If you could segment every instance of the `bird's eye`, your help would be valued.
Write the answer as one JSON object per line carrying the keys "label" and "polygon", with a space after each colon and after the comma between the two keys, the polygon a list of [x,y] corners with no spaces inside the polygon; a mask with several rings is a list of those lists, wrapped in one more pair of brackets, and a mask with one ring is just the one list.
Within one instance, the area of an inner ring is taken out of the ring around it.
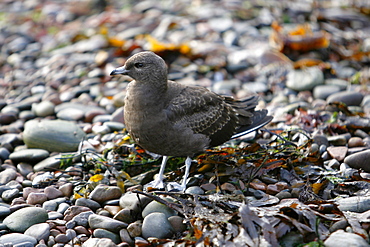
{"label": "bird's eye", "polygon": [[139,68],[143,67],[143,63],[136,63],[133,65],[137,68]]}

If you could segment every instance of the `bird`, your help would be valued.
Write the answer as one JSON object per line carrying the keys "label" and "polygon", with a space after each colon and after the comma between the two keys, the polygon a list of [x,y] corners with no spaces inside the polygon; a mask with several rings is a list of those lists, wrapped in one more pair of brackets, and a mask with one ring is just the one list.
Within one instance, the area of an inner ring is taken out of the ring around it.
{"label": "bird", "polygon": [[[273,117],[268,115],[267,109],[255,110],[259,97],[254,95],[238,100],[230,96],[223,96],[215,93],[204,87],[184,85],[168,79],[168,68],[165,62],[161,57],[150,51],[142,51],[128,58],[124,65],[113,70],[109,75],[113,76],[126,75],[134,79],[127,85],[124,103],[124,120],[126,129],[135,142],[145,150],[163,156],[159,174],[154,180],[144,187],[148,188],[165,189],[179,191],[185,191],[191,165],[192,157],[203,152],[208,148],[218,146],[231,139],[245,135],[259,129],[269,123]],[[185,161],[185,173],[181,184],[171,183],[164,184],[164,173],[167,160],[171,156],[187,157]]]}

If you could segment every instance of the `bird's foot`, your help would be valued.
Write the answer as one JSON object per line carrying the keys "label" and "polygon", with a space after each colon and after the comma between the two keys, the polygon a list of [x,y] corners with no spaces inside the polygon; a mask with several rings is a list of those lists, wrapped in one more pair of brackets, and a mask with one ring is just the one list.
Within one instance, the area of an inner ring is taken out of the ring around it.
{"label": "bird's foot", "polygon": [[151,182],[145,185],[144,186],[144,190],[148,191],[148,189],[151,190],[154,188],[159,189],[164,189],[165,187],[165,185],[162,179],[156,179]]}
{"label": "bird's foot", "polygon": [[175,182],[171,182],[167,183],[166,187],[167,191],[173,192],[177,191],[175,192],[184,192],[186,189],[186,184],[179,184]]}

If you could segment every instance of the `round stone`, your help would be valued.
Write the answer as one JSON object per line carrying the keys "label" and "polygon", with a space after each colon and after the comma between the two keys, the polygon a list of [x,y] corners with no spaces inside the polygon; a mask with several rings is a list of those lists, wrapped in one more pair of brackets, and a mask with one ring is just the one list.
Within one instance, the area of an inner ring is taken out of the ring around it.
{"label": "round stone", "polygon": [[174,230],[166,215],[162,213],[156,212],[157,213],[152,213],[146,216],[143,221],[142,230],[142,235],[146,240],[150,237],[154,237],[159,239],[163,239],[171,237],[175,231]]}
{"label": "round stone", "polygon": [[46,210],[41,208],[35,207],[25,207],[27,208],[22,208],[14,212],[5,218],[3,222],[9,229],[15,232],[23,232],[31,226],[35,224],[46,222],[47,219],[48,221],[48,215]]}
{"label": "round stone", "polygon": [[74,123],[69,121],[57,120],[31,120],[25,123],[25,129],[23,133],[23,138],[26,145],[30,148],[39,148],[47,150],[51,152],[70,152],[77,151],[79,144],[85,136],[85,134],[78,125]]}

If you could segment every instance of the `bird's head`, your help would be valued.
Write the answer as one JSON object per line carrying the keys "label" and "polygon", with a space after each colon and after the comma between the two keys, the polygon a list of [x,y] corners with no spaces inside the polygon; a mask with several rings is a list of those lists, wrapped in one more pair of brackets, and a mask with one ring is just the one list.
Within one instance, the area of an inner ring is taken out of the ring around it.
{"label": "bird's head", "polygon": [[134,55],[127,60],[124,66],[116,68],[111,72],[110,76],[121,75],[127,75],[133,78],[137,82],[141,83],[145,83],[162,82],[167,83],[167,67],[163,59],[159,56],[154,53],[149,51],[144,51],[146,52],[141,52]]}

